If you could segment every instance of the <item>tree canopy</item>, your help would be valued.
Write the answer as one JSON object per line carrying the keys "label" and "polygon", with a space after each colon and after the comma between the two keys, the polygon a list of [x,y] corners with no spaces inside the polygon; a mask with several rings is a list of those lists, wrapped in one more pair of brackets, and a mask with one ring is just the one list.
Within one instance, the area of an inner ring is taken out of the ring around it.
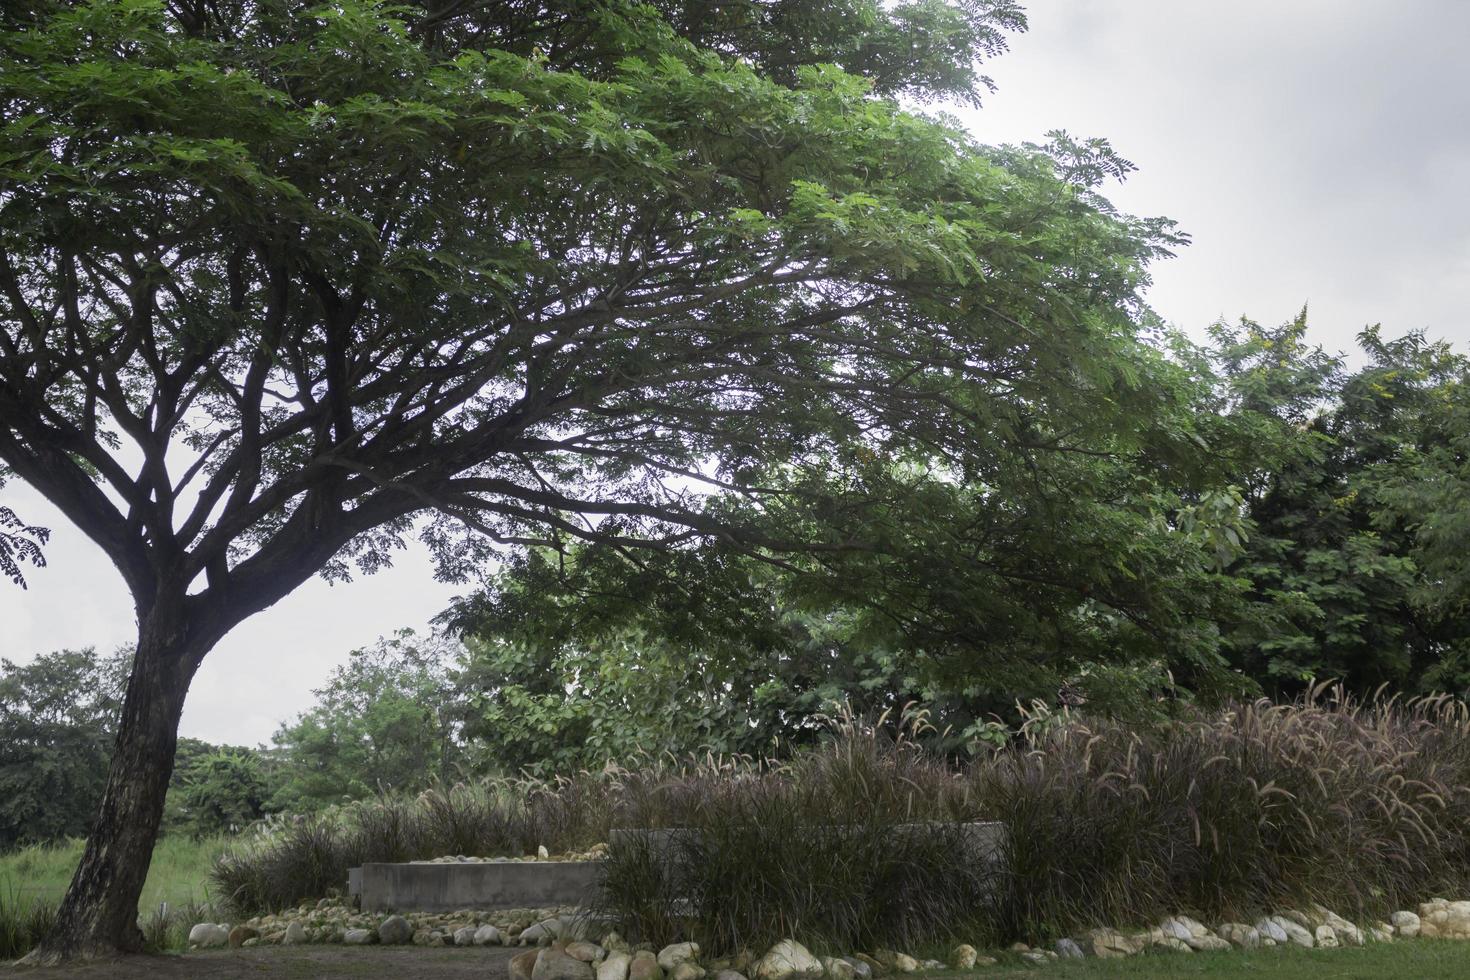
{"label": "tree canopy", "polygon": [[[1047,147],[987,147],[951,122],[904,108],[935,99],[976,99],[988,86],[979,65],[1025,22],[1008,0],[691,3],[554,2],[301,5],[287,0],[97,0],[5,8],[0,59],[0,460],[107,551],[137,603],[140,635],[99,820],[45,956],[137,945],[132,913],[163,804],[185,691],[202,658],[229,629],[319,572],[338,578],[382,567],[414,532],[430,543],[444,578],[473,578],[488,560],[552,554],[557,574],[583,591],[603,571],[610,591],[638,581],[655,605],[693,609],[687,570],[778,565],[815,601],[861,591],[871,620],[959,663],[1075,662],[1104,651],[1153,656],[1172,647],[1202,676],[1218,664],[1213,645],[1184,614],[1227,509],[1194,491],[1201,455],[1193,381],[1153,340],[1141,296],[1149,263],[1184,241],[1168,221],[1117,214],[1098,189],[1130,168],[1105,142],[1055,134]],[[736,609],[742,591],[708,605],[711,625]]]}

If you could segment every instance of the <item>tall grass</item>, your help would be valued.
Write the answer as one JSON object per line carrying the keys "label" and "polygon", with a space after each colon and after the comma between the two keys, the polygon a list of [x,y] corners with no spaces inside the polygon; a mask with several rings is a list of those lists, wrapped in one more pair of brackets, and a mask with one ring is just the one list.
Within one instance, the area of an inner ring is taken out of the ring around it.
{"label": "tall grass", "polygon": [[963,773],[926,754],[914,741],[848,725],[833,740],[782,765],[762,765],[752,760],[727,760],[655,777],[627,774],[638,791],[630,796],[625,816],[632,826],[677,828],[663,848],[647,837],[618,838],[604,869],[604,909],[633,934],[660,944],[690,937],[715,950],[759,947],[785,935],[841,950],[887,946],[910,949],[957,937],[976,938],[994,918],[995,869],[969,846],[962,824],[981,812]]}
{"label": "tall grass", "polygon": [[251,912],[282,908],[338,892],[345,886],[348,868],[368,862],[401,862],[450,855],[529,855],[541,845],[558,852],[580,851],[608,838],[614,784],[599,774],[584,774],[577,778],[548,781],[501,779],[429,789],[415,797],[384,796],[311,815],[278,817],[259,826],[250,836],[236,842],[218,860],[211,875],[218,894],[239,910]]}
{"label": "tall grass", "polygon": [[22,899],[16,889],[0,889],[0,963],[18,958],[29,952],[54,924],[56,912],[55,904],[47,901]]}
{"label": "tall grass", "polygon": [[1252,912],[1318,901],[1345,915],[1365,918],[1415,904],[1434,894],[1470,895],[1470,717],[1463,703],[1446,698],[1356,704],[1335,691],[1320,690],[1292,705],[1244,704],[1148,732],[1135,732],[1117,724],[1075,722],[1055,729],[1023,751],[1003,752],[972,769],[975,787],[988,813],[1009,825],[1010,885],[1001,931],[1024,936],[1089,924],[1146,920],[1182,909],[1213,917],[1243,917]]}
{"label": "tall grass", "polygon": [[[213,917],[209,878],[213,864],[226,845],[223,838],[197,840],[182,836],[163,838],[156,844],[139,906],[140,920],[149,949],[182,949],[192,924]],[[49,928],[83,851],[84,841],[69,840],[51,844],[30,846],[0,855],[0,961],[17,958],[27,952]]]}
{"label": "tall grass", "polygon": [[[229,839],[220,837],[197,840],[182,835],[162,837],[155,846],[140,903],[140,912],[147,913],[166,903],[177,905],[193,902],[206,902],[212,899],[210,873],[216,859],[225,848]],[[36,902],[59,904],[81,857],[85,842],[73,839],[50,844],[35,845],[0,854],[0,891],[27,905]]]}
{"label": "tall grass", "polygon": [[[717,951],[795,935],[837,948],[918,947],[963,937],[971,941],[1043,940],[1094,925],[1131,926],[1183,911],[1207,919],[1242,918],[1316,901],[1361,920],[1438,895],[1470,896],[1470,711],[1448,698],[1359,703],[1322,688],[1298,703],[1242,703],[1142,729],[1067,715],[1037,715],[1005,747],[960,764],[929,752],[912,735],[886,726],[839,725],[829,740],[782,762],[748,759],[649,760],[551,781],[502,780],[368,802],[320,816],[279,822],[223,857],[215,870],[217,893],[250,910],[288,906],[342,887],[349,865],[452,854],[525,854],[542,844],[554,851],[580,850],[608,838],[611,828],[683,828],[665,849],[635,835],[615,843],[604,867],[604,909],[630,934],[656,943],[692,937]],[[1002,874],[966,849],[960,823],[992,819],[1006,824]]]}

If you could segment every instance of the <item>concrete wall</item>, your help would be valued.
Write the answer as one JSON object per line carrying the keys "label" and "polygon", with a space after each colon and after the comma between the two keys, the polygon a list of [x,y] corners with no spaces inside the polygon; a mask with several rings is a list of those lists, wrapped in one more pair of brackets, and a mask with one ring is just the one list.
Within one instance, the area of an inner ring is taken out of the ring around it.
{"label": "concrete wall", "polygon": [[596,898],[599,864],[595,862],[513,862],[509,863],[421,864],[364,864],[360,872],[362,908],[372,910],[449,911],[472,908],[527,908],[584,905]]}
{"label": "concrete wall", "polygon": [[[470,908],[527,908],[590,905],[597,899],[599,862],[509,862],[505,863],[468,863],[366,864],[360,869],[349,869],[349,894],[360,894],[363,909],[371,910],[451,911]],[[1003,823],[976,822],[957,825],[924,823],[899,824],[890,829],[893,834],[935,832],[958,833],[963,860],[1000,869],[1005,831]],[[615,848],[646,847],[656,860],[671,862],[681,861],[685,853],[679,840],[696,831],[675,828],[613,830],[609,843]]]}
{"label": "concrete wall", "polygon": [[[933,833],[956,833],[966,860],[977,863],[999,865],[1002,859],[1002,849],[1005,839],[1005,824],[998,822],[971,822],[960,824],[917,822],[894,825],[890,830],[894,835]],[[647,847],[651,855],[660,862],[678,860],[684,852],[683,848],[698,842],[690,839],[699,832],[688,828],[663,828],[659,829],[613,829],[609,843],[615,848]]]}

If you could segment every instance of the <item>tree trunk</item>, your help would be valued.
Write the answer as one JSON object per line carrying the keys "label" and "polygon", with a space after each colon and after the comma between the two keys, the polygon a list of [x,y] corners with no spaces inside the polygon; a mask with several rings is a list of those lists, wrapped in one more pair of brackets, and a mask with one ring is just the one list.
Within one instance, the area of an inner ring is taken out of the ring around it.
{"label": "tree trunk", "polygon": [[183,611],[184,601],[181,595],[163,611],[158,604],[141,626],[137,651],[127,687],[103,798],[83,855],[61,905],[55,928],[23,962],[40,964],[142,951],[143,937],[137,923],[138,905],[149,866],[174,763],[178,727],[187,689],[203,652],[191,649]]}

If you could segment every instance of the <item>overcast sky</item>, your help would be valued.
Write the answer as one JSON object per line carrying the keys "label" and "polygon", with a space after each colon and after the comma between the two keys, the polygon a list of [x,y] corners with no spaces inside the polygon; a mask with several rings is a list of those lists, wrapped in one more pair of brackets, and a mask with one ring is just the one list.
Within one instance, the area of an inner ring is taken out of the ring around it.
{"label": "overcast sky", "polygon": [[[1109,196],[1133,214],[1172,216],[1195,240],[1180,256],[1157,267],[1150,301],[1166,318],[1196,334],[1218,317],[1283,322],[1308,303],[1314,338],[1332,349],[1346,349],[1363,325],[1380,321],[1391,334],[1420,328],[1470,349],[1470,64],[1462,51],[1470,30],[1470,3],[1463,0],[1237,0],[1229,4],[1164,0],[1035,0],[1029,6],[1031,29],[988,68],[1000,90],[965,121],[986,142],[1040,141],[1050,128],[1106,138],[1140,170]],[[434,583],[424,555],[411,551],[389,572],[336,587],[317,580],[240,626],[209,656],[193,684],[181,733],[218,742],[251,744],[268,740],[278,723],[311,705],[311,693],[348,651],[400,626],[423,628],[457,590]],[[122,582],[106,557],[29,490],[13,482],[0,497],[30,521],[53,527],[49,567],[31,572],[28,592],[0,585],[0,656],[23,661],[42,651],[91,645],[109,649],[132,638],[135,622]]]}

